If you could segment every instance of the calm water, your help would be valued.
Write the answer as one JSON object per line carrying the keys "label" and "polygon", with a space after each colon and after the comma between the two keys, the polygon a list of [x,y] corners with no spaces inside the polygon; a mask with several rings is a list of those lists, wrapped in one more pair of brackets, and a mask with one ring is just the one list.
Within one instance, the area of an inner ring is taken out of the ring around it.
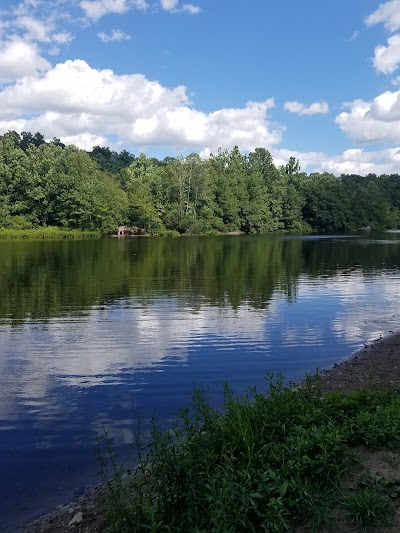
{"label": "calm water", "polygon": [[295,380],[319,366],[326,367],[350,354],[367,342],[400,328],[400,233],[387,233],[355,236],[313,237],[220,237],[169,239],[111,239],[94,241],[20,242],[0,241],[0,529],[15,530],[17,523],[31,518],[69,500],[80,487],[98,481],[95,436],[106,429],[123,457],[128,452],[139,418],[146,422],[155,411],[158,419],[166,423],[187,403],[194,381],[208,386],[213,403],[220,403],[222,382],[228,381],[239,393],[251,384],[263,389],[265,372],[282,371],[287,379]]}

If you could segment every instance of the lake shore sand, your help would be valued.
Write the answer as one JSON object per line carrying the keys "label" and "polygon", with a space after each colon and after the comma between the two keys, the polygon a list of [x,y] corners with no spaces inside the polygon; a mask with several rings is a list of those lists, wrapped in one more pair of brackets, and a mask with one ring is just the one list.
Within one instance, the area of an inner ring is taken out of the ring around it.
{"label": "lake shore sand", "polygon": [[400,390],[400,332],[396,332],[386,337],[375,340],[369,345],[358,351],[349,358],[329,369],[323,370],[320,375],[322,388],[328,392],[349,392],[365,388],[384,388],[389,387],[395,389]]}
{"label": "lake shore sand", "polygon": [[[400,331],[387,337],[375,341],[357,352],[348,359],[328,369],[321,372],[320,380],[323,390],[330,392],[348,392],[364,388],[384,388],[389,387],[400,391]],[[75,531],[81,533],[99,533],[103,531],[105,526],[105,505],[108,489],[105,485],[100,485],[66,505],[59,507],[50,513],[31,524],[20,529],[20,533],[70,533]]]}

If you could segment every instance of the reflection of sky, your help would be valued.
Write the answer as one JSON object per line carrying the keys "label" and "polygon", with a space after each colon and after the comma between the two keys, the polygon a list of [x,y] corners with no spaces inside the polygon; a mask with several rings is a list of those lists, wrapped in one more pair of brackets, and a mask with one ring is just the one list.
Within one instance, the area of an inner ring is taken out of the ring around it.
{"label": "reflection of sky", "polygon": [[[400,292],[399,273],[391,271],[365,277],[359,270],[338,274],[329,278],[310,278],[303,276],[299,279],[296,300],[290,304],[279,292],[275,294],[267,310],[255,310],[245,305],[236,310],[205,306],[188,312],[178,299],[149,301],[145,307],[133,300],[120,300],[107,307],[92,309],[85,317],[54,319],[42,323],[28,320],[16,328],[1,325],[0,348],[0,420],[11,421],[18,407],[25,406],[33,413],[39,413],[48,402],[48,392],[59,386],[73,386],[83,388],[101,385],[116,385],[130,381],[135,372],[144,369],[149,372],[170,361],[173,366],[190,364],[188,357],[206,348],[212,351],[228,365],[233,358],[267,355],[275,359],[286,359],[284,351],[307,347],[307,351],[325,348],[332,342],[345,345],[347,353],[398,327]],[[291,364],[289,360],[279,369],[286,374],[291,373]],[[250,368],[246,377],[251,383],[252,375]],[[320,354],[321,364],[329,364],[330,359],[326,362]],[[52,403],[51,410],[57,412],[57,406]]]}
{"label": "reflection of sky", "polygon": [[[399,270],[366,275],[357,270],[336,273],[333,277],[299,277],[295,301],[288,302],[284,295],[277,291],[267,309],[256,310],[245,304],[237,309],[211,307],[205,302],[196,310],[186,307],[184,298],[146,300],[146,307],[136,300],[118,300],[108,306],[95,307],[79,318],[57,318],[44,322],[28,320],[13,328],[8,325],[0,325],[0,477],[0,512],[17,501],[20,508],[29,500],[34,508],[43,504],[39,494],[46,494],[46,505],[50,505],[62,477],[66,490],[89,478],[88,472],[97,470],[94,457],[94,435],[105,428],[118,445],[131,442],[138,418],[147,420],[155,410],[163,420],[170,418],[187,402],[193,380],[210,387],[214,401],[220,400],[221,384],[227,379],[239,392],[249,385],[263,386],[263,377],[267,371],[282,371],[288,379],[298,379],[307,371],[332,364],[366,343],[399,327],[400,305]],[[34,497],[32,479],[41,479],[42,489]],[[60,461],[64,468],[59,472]]]}
{"label": "reflection of sky", "polygon": [[136,300],[120,300],[107,307],[95,308],[81,318],[60,318],[42,322],[27,321],[15,328],[2,325],[0,340],[0,420],[4,429],[26,408],[34,418],[57,416],[63,406],[54,401],[54,391],[59,387],[76,387],[81,389],[100,386],[115,386],[130,383],[136,392],[142,390],[144,383],[135,381],[135,374],[141,370],[146,373],[165,370],[165,366],[191,365],[195,381],[198,366],[193,367],[193,361],[200,353],[204,360],[213,354],[213,375],[218,368],[221,373],[231,374],[229,367],[235,362],[246,360],[245,375],[232,376],[234,382],[246,379],[249,384],[259,379],[252,369],[253,359],[262,360],[267,371],[269,364],[289,377],[308,370],[307,360],[326,366],[350,353],[359,346],[398,328],[400,292],[399,273],[390,271],[370,276],[363,275],[361,271],[339,273],[332,277],[312,278],[305,276],[299,278],[296,300],[290,303],[279,293],[275,294],[267,310],[255,310],[245,305],[236,310],[211,307],[205,304],[199,309],[188,311],[178,299],[148,301],[145,308]]}

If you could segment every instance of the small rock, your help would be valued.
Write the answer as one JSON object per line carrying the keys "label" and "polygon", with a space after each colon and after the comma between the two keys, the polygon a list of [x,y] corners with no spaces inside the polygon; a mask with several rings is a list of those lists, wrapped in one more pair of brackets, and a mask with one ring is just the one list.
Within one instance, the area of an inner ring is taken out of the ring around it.
{"label": "small rock", "polygon": [[69,523],[69,526],[77,525],[83,522],[83,516],[82,512],[77,512]]}

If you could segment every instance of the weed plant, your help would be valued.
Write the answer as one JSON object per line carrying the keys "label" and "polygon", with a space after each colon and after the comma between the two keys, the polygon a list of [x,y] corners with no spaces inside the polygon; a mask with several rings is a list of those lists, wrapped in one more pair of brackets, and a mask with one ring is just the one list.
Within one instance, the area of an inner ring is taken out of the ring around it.
{"label": "weed plant", "polygon": [[[338,508],[348,513],[350,523],[365,529],[382,525],[387,521],[390,508],[387,495],[371,486],[357,486],[348,498],[343,482],[346,473],[357,461],[354,446],[385,446],[400,438],[400,398],[394,391],[364,391],[348,394],[323,394],[314,379],[307,379],[305,385],[295,390],[284,387],[282,377],[269,375],[267,393],[261,394],[253,387],[242,398],[225,385],[223,408],[219,410],[211,407],[204,389],[195,389],[191,409],[183,409],[169,431],[161,431],[153,421],[151,432],[152,443],[146,458],[139,453],[136,475],[124,478],[122,469],[114,464],[114,479],[110,498],[109,529],[111,533],[150,532],[221,532],[225,533],[264,532],[281,533],[302,525],[309,531],[320,531],[329,524]],[[143,446],[138,435],[137,450]],[[103,473],[106,466],[103,455],[102,467]]]}
{"label": "weed plant", "polygon": [[0,239],[56,239],[65,238],[71,239],[100,237],[100,232],[65,229],[57,227],[47,226],[49,227],[44,227],[32,229],[20,229],[0,228]]}

